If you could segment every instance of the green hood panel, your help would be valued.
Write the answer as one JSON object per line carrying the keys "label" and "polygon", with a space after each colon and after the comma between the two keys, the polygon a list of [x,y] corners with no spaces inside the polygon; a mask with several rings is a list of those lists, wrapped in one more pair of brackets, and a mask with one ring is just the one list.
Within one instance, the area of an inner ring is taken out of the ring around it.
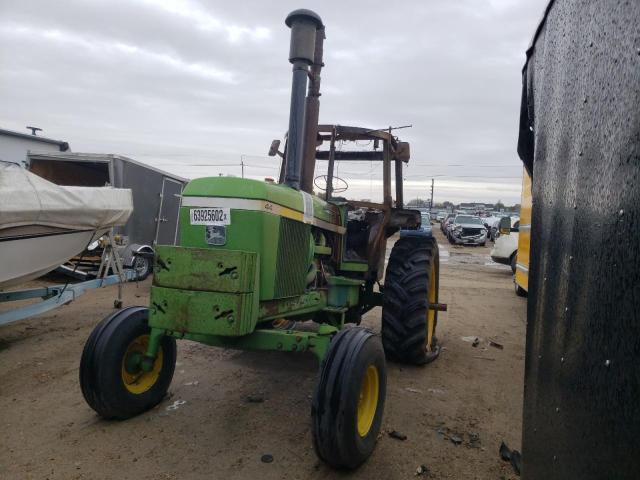
{"label": "green hood panel", "polygon": [[[232,177],[205,177],[190,181],[182,192],[183,197],[217,197],[247,199],[267,201],[300,212],[304,212],[304,201],[302,193],[285,185],[269,183],[262,181]],[[314,195],[311,195],[314,207],[314,217],[327,222],[340,224],[338,210],[337,208]]]}

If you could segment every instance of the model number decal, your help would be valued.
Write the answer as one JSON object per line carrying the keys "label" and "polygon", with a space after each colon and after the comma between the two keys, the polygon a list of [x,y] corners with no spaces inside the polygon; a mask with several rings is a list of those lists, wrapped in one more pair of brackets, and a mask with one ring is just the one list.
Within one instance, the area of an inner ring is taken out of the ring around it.
{"label": "model number decal", "polygon": [[202,225],[213,226],[230,225],[230,208],[192,208],[190,211],[190,221],[191,225]]}

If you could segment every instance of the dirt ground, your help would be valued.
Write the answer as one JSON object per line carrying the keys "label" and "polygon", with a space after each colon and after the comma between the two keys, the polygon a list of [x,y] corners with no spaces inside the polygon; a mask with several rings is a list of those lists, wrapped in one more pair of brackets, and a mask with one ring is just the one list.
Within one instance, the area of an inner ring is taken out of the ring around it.
{"label": "dirt ground", "polygon": [[[70,304],[45,315],[0,328],[0,479],[319,479],[328,478],[413,479],[420,464],[428,467],[429,473],[421,478],[482,479],[516,478],[508,465],[499,460],[498,450],[502,440],[519,450],[521,435],[525,321],[525,300],[514,295],[510,268],[490,262],[488,247],[455,247],[448,244],[434,224],[441,250],[440,299],[449,305],[449,311],[440,314],[437,334],[444,349],[437,361],[420,369],[388,363],[388,387],[382,434],[370,460],[355,472],[335,472],[317,460],[313,450],[310,431],[311,394],[316,380],[317,364],[313,355],[227,351],[184,341],[178,343],[178,363],[168,397],[152,411],[125,422],[101,420],[84,402],[78,382],[78,367],[83,345],[95,325],[112,310],[115,287],[92,291]],[[125,305],[147,304],[150,281],[126,286]],[[364,323],[379,332],[381,311],[376,308],[365,317]],[[407,436],[403,442],[387,435],[393,429]],[[262,454],[273,454],[273,463],[261,463]],[[249,395],[263,397],[261,404],[247,401]],[[503,345],[501,349],[488,345],[489,338]],[[471,346],[474,337],[481,339],[476,347]]]}

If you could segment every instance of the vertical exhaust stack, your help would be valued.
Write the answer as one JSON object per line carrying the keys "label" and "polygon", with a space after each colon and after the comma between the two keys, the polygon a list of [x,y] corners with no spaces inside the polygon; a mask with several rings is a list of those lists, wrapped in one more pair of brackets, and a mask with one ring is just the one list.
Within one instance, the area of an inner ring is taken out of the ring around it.
{"label": "vertical exhaust stack", "polygon": [[293,65],[291,100],[285,173],[285,183],[295,189],[300,190],[304,145],[307,79],[309,66],[314,63],[317,31],[323,28],[322,19],[314,12],[303,8],[290,13],[285,20],[286,25],[291,28],[291,36],[289,60]]}
{"label": "vertical exhaust stack", "polygon": [[301,190],[312,193],[316,159],[316,151],[319,119],[321,71],[323,66],[323,47],[325,36],[325,31],[324,26],[317,29],[315,45],[314,61],[310,69],[309,84],[306,102],[304,149],[301,173]]}

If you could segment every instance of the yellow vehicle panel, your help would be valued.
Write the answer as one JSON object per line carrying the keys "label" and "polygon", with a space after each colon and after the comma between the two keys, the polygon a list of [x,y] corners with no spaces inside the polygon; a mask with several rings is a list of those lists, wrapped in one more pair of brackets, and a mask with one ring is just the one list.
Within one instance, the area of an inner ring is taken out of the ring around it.
{"label": "yellow vehicle panel", "polygon": [[523,168],[522,192],[520,216],[519,236],[516,267],[515,280],[518,285],[528,292],[528,277],[530,254],[531,211],[532,209],[532,185],[531,178]]}

